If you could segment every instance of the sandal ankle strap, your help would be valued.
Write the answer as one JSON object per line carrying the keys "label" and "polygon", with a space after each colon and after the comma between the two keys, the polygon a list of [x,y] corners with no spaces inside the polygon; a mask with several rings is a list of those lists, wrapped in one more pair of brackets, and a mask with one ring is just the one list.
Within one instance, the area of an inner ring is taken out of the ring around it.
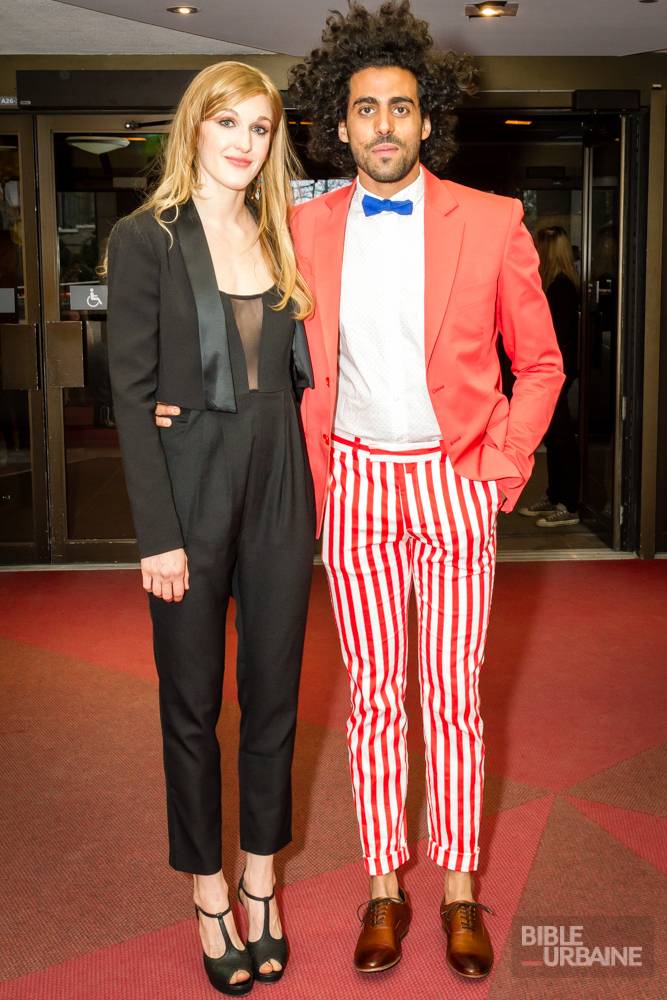
{"label": "sandal ankle strap", "polygon": [[244,869],[239,882],[237,895],[238,894],[239,901],[241,901],[241,890],[248,898],[258,902],[267,904],[275,897],[275,883],[271,895],[263,897],[259,897],[254,895],[248,891],[244,883],[245,869]]}
{"label": "sandal ankle strap", "polygon": [[270,896],[260,897],[256,896],[249,892],[245,886],[244,882],[242,877],[239,887],[239,895],[241,891],[250,899],[258,902],[267,903],[273,899],[275,895],[275,886]]}
{"label": "sandal ankle strap", "polygon": [[231,905],[224,911],[217,913],[208,913],[195,903],[195,910],[198,920],[200,913],[212,919],[217,919],[219,926],[226,948],[225,955],[241,954],[244,949],[237,949],[234,945],[228,930],[224,922],[224,917],[232,911]]}
{"label": "sandal ankle strap", "polygon": [[194,904],[196,914],[201,913],[201,914],[210,918],[219,920],[223,918],[231,912],[231,905],[224,911],[217,913],[210,913],[204,910],[198,904]]}

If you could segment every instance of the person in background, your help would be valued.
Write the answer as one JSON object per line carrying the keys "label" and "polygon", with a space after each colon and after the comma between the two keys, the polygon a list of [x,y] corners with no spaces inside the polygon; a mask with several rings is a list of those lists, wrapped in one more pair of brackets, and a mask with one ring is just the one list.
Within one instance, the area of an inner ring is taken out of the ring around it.
{"label": "person in background", "polygon": [[[312,309],[312,298],[298,270],[287,223],[295,167],[279,93],[265,73],[232,60],[207,67],[190,84],[178,106],[171,128],[160,185],[139,210],[115,224],[108,246],[108,348],[115,412],[141,559],[143,585],[149,594],[158,675],[167,793],[170,865],[194,876],[194,899],[208,980],[222,994],[244,995],[256,981],[273,983],[284,971],[287,953],[274,893],[274,854],[291,840],[291,774],[301,662],[314,550],[314,496],[297,405],[300,392],[314,383],[302,320]],[[247,948],[243,946],[235,925],[222,868],[220,748],[215,734],[222,701],[226,612],[231,594],[236,599],[238,642],[237,683],[241,717],[239,754],[240,844],[248,860],[237,892],[248,914]],[[152,413],[159,397],[178,403],[179,415],[158,431]]]}
{"label": "person in background", "polygon": [[580,520],[578,511],[580,478],[578,443],[568,404],[568,394],[578,374],[579,328],[579,278],[576,270],[572,246],[565,230],[560,225],[541,228],[537,233],[536,244],[540,260],[540,275],[550,310],[563,362],[566,379],[560,392],[552,420],[544,439],[547,457],[548,485],[546,494],[534,503],[520,508],[519,513],[525,516],[537,518],[536,524],[540,529],[576,525]]}

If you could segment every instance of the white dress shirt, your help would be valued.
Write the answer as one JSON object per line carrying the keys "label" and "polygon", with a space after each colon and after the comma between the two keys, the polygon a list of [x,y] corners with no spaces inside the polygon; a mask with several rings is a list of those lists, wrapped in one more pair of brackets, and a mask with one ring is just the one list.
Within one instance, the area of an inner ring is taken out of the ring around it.
{"label": "white dress shirt", "polygon": [[419,178],[396,194],[392,200],[413,200],[413,213],[405,216],[386,211],[366,218],[362,205],[363,196],[368,193],[359,182],[350,204],[345,236],[340,309],[339,378],[334,430],[341,434],[360,437],[373,443],[430,443],[442,437],[428,392],[426,378],[424,329],[424,178],[420,170]]}

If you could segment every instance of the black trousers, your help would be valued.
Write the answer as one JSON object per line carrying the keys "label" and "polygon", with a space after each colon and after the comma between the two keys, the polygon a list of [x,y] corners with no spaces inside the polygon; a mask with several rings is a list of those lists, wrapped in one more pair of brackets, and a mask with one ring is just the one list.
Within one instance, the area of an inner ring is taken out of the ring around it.
{"label": "black trousers", "polygon": [[299,681],[314,549],[314,512],[312,484],[292,392],[279,392],[239,395],[237,414],[187,410],[161,433],[169,467],[176,505],[186,541],[191,587],[180,604],[150,597],[162,722],[171,866],[181,871],[211,875],[221,869],[221,768],[216,726],[220,712],[225,650],[225,617],[230,595],[237,601],[238,656],[237,681],[241,718],[238,760],[240,795],[240,841],[243,851],[272,855],[291,840],[291,774]]}
{"label": "black trousers", "polygon": [[567,397],[573,382],[573,378],[567,378],[561,390],[551,423],[544,439],[547,456],[548,485],[547,496],[552,504],[562,503],[570,512],[577,512],[579,505],[580,477],[578,444],[574,425],[569,410]]}

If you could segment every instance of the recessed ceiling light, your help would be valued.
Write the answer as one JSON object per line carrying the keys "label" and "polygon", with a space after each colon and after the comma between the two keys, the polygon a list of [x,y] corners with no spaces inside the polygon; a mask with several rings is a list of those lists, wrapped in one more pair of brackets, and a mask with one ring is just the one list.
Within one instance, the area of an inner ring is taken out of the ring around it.
{"label": "recessed ceiling light", "polygon": [[532,120],[507,119],[505,122],[506,125],[519,126],[528,126],[532,124]]}
{"label": "recessed ceiling light", "polygon": [[503,16],[516,16],[518,12],[519,4],[507,2],[507,0],[484,0],[486,1],[474,4],[467,4],[465,7],[465,14],[468,18],[481,17],[489,18]]}
{"label": "recessed ceiling light", "polygon": [[173,13],[177,14],[186,15],[198,13],[198,8],[194,6],[184,5],[180,5],[178,6],[174,6],[167,8],[167,11]]}

